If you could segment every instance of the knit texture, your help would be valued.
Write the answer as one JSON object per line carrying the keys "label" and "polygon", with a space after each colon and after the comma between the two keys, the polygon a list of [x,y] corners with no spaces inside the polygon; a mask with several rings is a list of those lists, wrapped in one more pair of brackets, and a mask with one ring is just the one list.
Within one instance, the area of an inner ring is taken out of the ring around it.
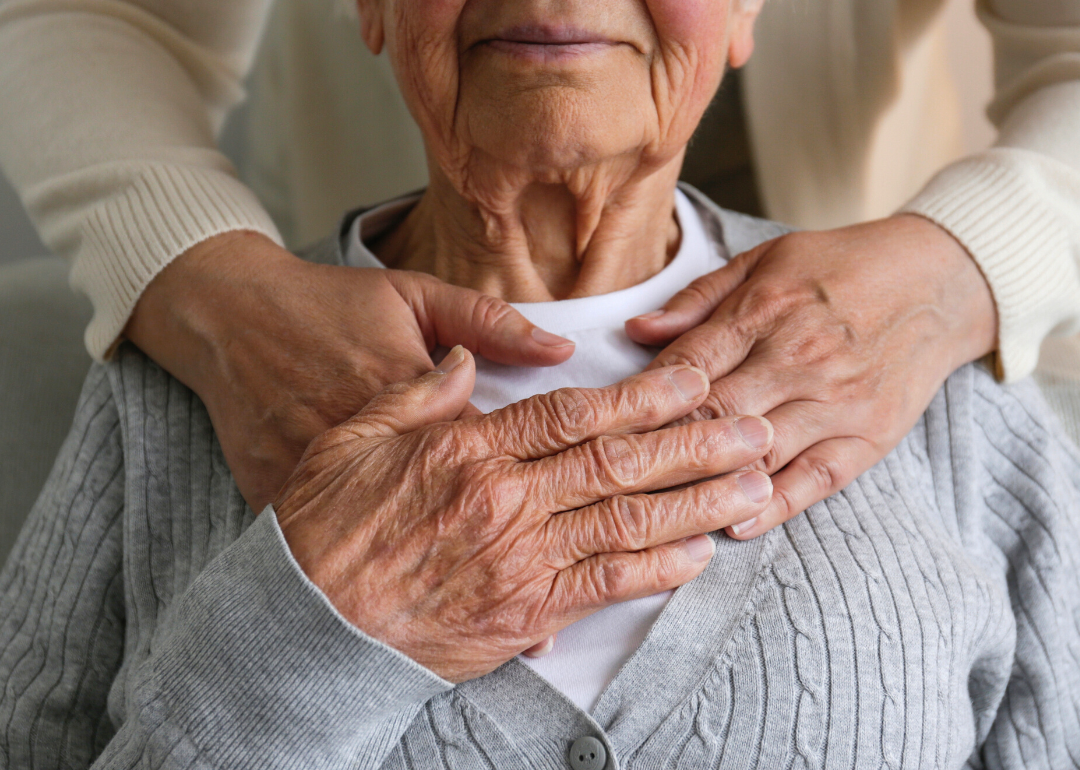
{"label": "knit texture", "polygon": [[149,283],[176,257],[206,239],[229,231],[246,230],[260,233],[282,244],[274,224],[253,193],[230,173],[207,168],[146,164],[133,171],[129,187],[88,213],[82,225],[79,259],[75,262],[71,276],[72,283],[87,294],[96,310],[84,336],[87,348],[100,360],[111,355],[137,302]]}
{"label": "knit texture", "polygon": [[[1080,455],[1061,433],[1031,381],[1000,387],[986,370],[971,365],[954,374],[898,448],[848,488],[765,536],[745,543],[716,536],[717,552],[703,576],[678,590],[651,632],[587,715],[517,660],[457,688],[348,624],[306,578],[288,552],[271,508],[255,518],[235,488],[206,412],[196,395],[127,345],[113,362],[90,371],[73,430],[0,578],[0,766],[15,768],[441,768],[566,768],[569,745],[583,735],[595,735],[608,747],[608,768],[909,767],[1066,768],[1080,760],[1080,491]],[[721,213],[713,224],[737,241],[771,228]],[[336,238],[318,253],[341,260]]]}
{"label": "knit texture", "polygon": [[1010,382],[1031,374],[1038,361],[1041,342],[1050,332],[1074,333],[1080,330],[1074,315],[1080,304],[1080,277],[1077,266],[1078,247],[1075,238],[1080,232],[1080,219],[1068,211],[1080,200],[1080,176],[1070,169],[1050,168],[1038,173],[1040,165],[1056,165],[1022,151],[997,149],[955,164],[942,172],[902,211],[923,215],[951,233],[973,256],[990,286],[998,312],[998,374]]}

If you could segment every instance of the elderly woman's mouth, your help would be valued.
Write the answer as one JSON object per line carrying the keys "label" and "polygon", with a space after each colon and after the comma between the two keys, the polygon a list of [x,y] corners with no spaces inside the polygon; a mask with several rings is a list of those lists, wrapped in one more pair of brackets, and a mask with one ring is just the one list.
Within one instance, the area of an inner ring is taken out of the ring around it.
{"label": "elderly woman's mouth", "polygon": [[536,26],[530,25],[511,28],[490,39],[484,40],[482,44],[499,53],[529,61],[547,62],[573,59],[610,50],[622,43],[590,31],[566,27]]}

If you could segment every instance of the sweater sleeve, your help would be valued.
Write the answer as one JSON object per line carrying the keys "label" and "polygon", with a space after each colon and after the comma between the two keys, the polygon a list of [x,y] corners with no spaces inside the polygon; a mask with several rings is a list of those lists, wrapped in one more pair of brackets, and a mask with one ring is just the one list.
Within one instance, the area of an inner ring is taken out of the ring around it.
{"label": "sweater sleeve", "polygon": [[1080,70],[1080,6],[1068,0],[978,0],[979,16],[993,37],[996,65],[996,95],[988,113],[1000,131],[995,147],[949,165],[901,210],[919,214],[939,224],[961,242],[977,261],[993,292],[999,316],[997,374],[1010,382],[1028,375],[1035,369],[1042,340],[1050,333],[1066,334],[1080,332]]}
{"label": "sweater sleeve", "polygon": [[348,767],[379,768],[424,703],[453,686],[400,653],[358,631],[343,619],[305,575],[290,555],[271,507],[197,577],[179,602],[169,630],[136,683],[129,716],[93,767],[98,768],[231,768],[259,770],[269,767],[339,768]]}
{"label": "sweater sleeve", "polygon": [[31,512],[0,575],[0,766],[32,770],[64,767],[85,769],[114,733],[106,710],[110,688],[120,666],[124,645],[124,607],[122,578],[122,513],[125,481],[119,417],[101,367],[94,367],[84,388],[76,419],[43,492]]}
{"label": "sweater sleeve", "polygon": [[88,378],[75,424],[51,476],[0,576],[0,766],[15,768],[184,768],[379,767],[426,700],[453,687],[434,673],[350,625],[308,579],[291,556],[271,508],[201,571],[165,615],[148,660],[124,674],[125,614],[124,555],[125,466],[121,424],[112,390],[100,366]]}
{"label": "sweater sleeve", "polygon": [[99,361],[111,352],[144,288],[171,260],[205,238],[231,230],[252,230],[281,241],[269,216],[216,146],[215,138],[229,109],[242,99],[241,82],[251,64],[270,0],[201,0],[179,3],[168,0],[9,0],[0,5],[0,96],[4,117],[0,140],[0,164],[15,186],[46,245],[73,261],[72,283],[91,298],[95,313],[86,333],[87,348]]}

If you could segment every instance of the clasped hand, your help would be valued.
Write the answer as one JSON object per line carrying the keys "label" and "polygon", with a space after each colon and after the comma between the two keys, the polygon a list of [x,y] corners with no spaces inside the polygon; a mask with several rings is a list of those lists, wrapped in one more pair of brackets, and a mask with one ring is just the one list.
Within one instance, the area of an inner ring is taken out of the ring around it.
{"label": "clasped hand", "polygon": [[[759,471],[732,472],[760,459],[771,445],[771,427],[759,417],[732,417],[662,428],[699,407],[710,389],[703,371],[683,366],[657,369],[603,389],[565,389],[527,399],[486,416],[458,418],[472,392],[475,370],[471,354],[458,346],[438,369],[413,381],[388,387],[352,418],[315,439],[274,505],[284,536],[300,566],[350,623],[453,682],[479,677],[575,621],[608,605],[673,589],[700,574],[714,550],[707,533],[756,514],[769,498],[769,478]],[[670,487],[710,479],[675,491]]]}

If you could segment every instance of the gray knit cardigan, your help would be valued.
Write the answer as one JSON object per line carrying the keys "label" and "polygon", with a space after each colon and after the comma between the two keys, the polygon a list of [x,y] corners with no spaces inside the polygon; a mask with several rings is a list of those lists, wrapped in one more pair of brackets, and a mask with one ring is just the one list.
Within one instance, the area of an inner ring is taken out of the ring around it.
{"label": "gray knit cardigan", "polygon": [[[745,543],[717,536],[717,551],[704,575],[678,590],[645,641],[588,714],[581,711],[518,660],[457,687],[347,624],[293,562],[271,510],[255,518],[235,488],[204,407],[194,394],[133,348],[88,376],[72,432],[0,578],[0,766],[11,768],[384,768],[388,770],[569,768],[572,742],[591,735],[605,747],[607,768],[1067,768],[1080,763],[1080,460],[1030,382],[1004,388],[978,365],[954,373],[901,446],[843,491],[767,535]],[[719,243],[737,251],[778,232],[769,225],[719,211],[695,196]],[[340,245],[331,238],[321,258],[340,261]]]}

